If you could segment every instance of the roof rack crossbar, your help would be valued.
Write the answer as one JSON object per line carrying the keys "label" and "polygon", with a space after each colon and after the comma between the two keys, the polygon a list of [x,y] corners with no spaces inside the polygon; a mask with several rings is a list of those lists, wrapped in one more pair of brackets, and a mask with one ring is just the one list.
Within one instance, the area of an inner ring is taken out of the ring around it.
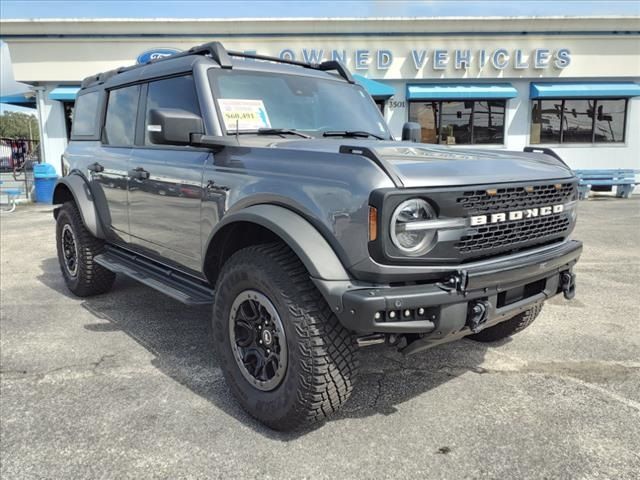
{"label": "roof rack crossbar", "polygon": [[334,70],[349,83],[355,83],[350,73],[341,62],[334,60],[322,62],[319,64],[307,63],[299,61],[286,59],[258,54],[235,51],[227,51],[229,56],[282,63],[287,64],[324,71],[332,71]]}
{"label": "roof rack crossbar", "polygon": [[221,68],[230,69],[232,68],[231,60],[229,55],[222,43],[215,41],[191,48],[187,52],[183,52],[187,55],[194,54],[208,54],[219,64]]}
{"label": "roof rack crossbar", "polygon": [[215,41],[192,47],[188,50],[177,53],[156,59],[150,60],[143,65],[155,64],[164,61],[192,55],[209,55],[223,68],[232,68],[232,64],[228,54],[221,42]]}
{"label": "roof rack crossbar", "polygon": [[338,72],[346,81],[353,84],[355,82],[351,74],[347,68],[339,61],[335,60],[321,62],[316,68],[323,71],[330,71],[334,70]]}
{"label": "roof rack crossbar", "polygon": [[270,56],[258,54],[241,52],[239,51],[229,51],[227,52],[230,56],[237,57],[269,61],[281,63],[294,65],[304,67],[309,67],[310,65],[306,63],[294,60],[286,59]]}

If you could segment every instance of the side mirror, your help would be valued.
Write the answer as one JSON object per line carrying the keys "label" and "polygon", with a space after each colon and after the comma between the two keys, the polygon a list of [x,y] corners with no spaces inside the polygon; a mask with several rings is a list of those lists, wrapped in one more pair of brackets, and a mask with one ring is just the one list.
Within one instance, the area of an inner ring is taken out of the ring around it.
{"label": "side mirror", "polygon": [[152,143],[157,144],[180,145],[187,145],[191,144],[191,138],[193,134],[201,135],[205,133],[202,118],[199,116],[187,111],[179,109],[166,108],[164,109],[154,109],[149,112],[149,122],[146,128]]}
{"label": "side mirror", "polygon": [[417,143],[421,143],[421,124],[414,122],[407,122],[403,125],[402,132],[402,140]]}

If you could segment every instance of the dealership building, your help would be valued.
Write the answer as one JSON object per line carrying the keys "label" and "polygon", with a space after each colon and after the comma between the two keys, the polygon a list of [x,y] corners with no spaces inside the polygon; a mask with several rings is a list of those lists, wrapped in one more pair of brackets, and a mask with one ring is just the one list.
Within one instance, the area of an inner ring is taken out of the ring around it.
{"label": "dealership building", "polygon": [[84,77],[123,66],[144,62],[210,41],[221,41],[229,49],[317,63],[329,59],[341,59],[380,107],[394,135],[399,138],[405,121],[419,122],[423,143],[439,143],[453,150],[468,147],[519,150],[528,145],[554,148],[573,169],[640,168],[640,17],[573,17],[441,18],[297,19],[85,19],[1,20],[0,38],[9,45],[15,79],[33,86],[33,93],[1,98],[0,102],[35,107],[38,111],[44,160],[60,168],[60,157],[68,141],[75,95]]}

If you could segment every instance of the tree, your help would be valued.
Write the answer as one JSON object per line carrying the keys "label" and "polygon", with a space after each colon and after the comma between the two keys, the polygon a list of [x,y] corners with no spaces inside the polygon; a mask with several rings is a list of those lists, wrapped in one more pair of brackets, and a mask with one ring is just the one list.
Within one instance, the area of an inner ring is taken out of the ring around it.
{"label": "tree", "polygon": [[39,132],[37,119],[35,115],[11,111],[5,111],[0,117],[0,137],[5,138],[26,139],[39,140]]}

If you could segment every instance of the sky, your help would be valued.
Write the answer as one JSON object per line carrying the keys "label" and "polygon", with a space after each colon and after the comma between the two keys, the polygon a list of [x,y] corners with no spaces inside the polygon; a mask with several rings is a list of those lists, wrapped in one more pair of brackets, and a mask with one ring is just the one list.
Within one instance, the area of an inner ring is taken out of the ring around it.
{"label": "sky", "polygon": [[[4,19],[22,18],[216,18],[351,17],[405,17],[428,16],[544,16],[566,15],[583,16],[622,15],[640,15],[640,0],[534,0],[424,0],[418,1],[396,0],[281,0],[277,1],[265,0],[185,0],[181,1],[171,0],[113,0],[109,1],[99,0],[90,1],[82,0],[0,0],[0,17]],[[0,104],[0,113],[6,110],[18,110],[28,112],[33,110]]]}
{"label": "sky", "polygon": [[373,17],[453,16],[536,15],[640,15],[640,0],[534,0],[441,0],[408,1],[404,0],[332,0],[281,0],[277,1],[263,0],[232,1],[228,0],[192,0],[176,1],[140,0],[133,2],[129,0],[93,1],[73,0],[1,0],[0,5],[0,15],[4,18],[58,18],[62,17],[85,18],[107,18],[126,17],[135,18],[156,17],[186,18],[205,17],[229,18],[308,17]]}

